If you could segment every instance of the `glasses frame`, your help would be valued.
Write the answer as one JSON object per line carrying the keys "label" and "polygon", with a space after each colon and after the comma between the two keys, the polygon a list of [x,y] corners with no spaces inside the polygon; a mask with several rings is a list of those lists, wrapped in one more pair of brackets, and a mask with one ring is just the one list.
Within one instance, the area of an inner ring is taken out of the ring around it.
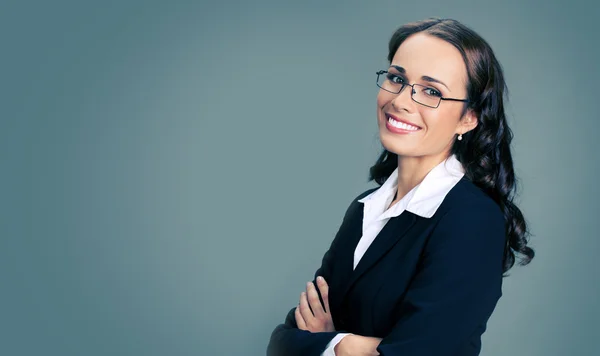
{"label": "glasses frame", "polygon": [[[386,89],[379,85],[379,76],[389,72],[386,70],[381,70],[376,72],[377,78],[376,82],[378,87],[384,90],[393,94],[399,94],[406,86],[410,86],[412,90],[410,95],[412,100],[417,103],[424,106],[432,108],[438,108],[442,100],[455,101],[464,102],[468,103],[470,101],[467,99],[462,99],[443,97],[440,96],[438,103],[436,106],[427,105],[415,100],[413,96],[416,92],[414,87],[415,85],[421,87],[427,88],[429,87],[419,84],[415,84],[403,83],[398,91],[396,92]],[[384,79],[387,80],[387,78]]]}

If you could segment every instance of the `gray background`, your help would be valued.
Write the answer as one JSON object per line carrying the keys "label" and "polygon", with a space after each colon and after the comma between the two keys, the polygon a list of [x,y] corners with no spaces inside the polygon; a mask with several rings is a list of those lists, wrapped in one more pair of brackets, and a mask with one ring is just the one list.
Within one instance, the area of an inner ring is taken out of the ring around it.
{"label": "gray background", "polygon": [[599,355],[600,293],[596,253],[600,250],[596,206],[599,196],[597,181],[598,90],[597,7],[584,1],[552,2],[410,1],[195,2],[155,1],[3,1],[0,7],[0,135],[1,182],[0,297],[0,355],[263,355],[272,329],[284,319],[318,266],[352,198],[375,184],[367,182],[368,169],[379,153],[375,111],[375,71],[386,66],[387,40],[400,24],[433,16],[457,18],[489,40],[504,68],[511,95],[507,108],[514,135],[514,159],[521,186],[520,205],[533,231],[532,244],[538,255],[529,267],[513,269],[484,338],[483,355]]}

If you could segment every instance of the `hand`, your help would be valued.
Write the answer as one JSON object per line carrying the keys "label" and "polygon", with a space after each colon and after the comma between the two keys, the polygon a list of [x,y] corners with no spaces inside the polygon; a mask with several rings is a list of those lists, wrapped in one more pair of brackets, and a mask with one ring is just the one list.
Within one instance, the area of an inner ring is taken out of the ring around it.
{"label": "hand", "polygon": [[295,309],[295,318],[299,329],[306,330],[313,333],[318,332],[330,332],[335,330],[329,308],[328,295],[328,286],[324,278],[319,276],[317,279],[317,284],[324,303],[325,308],[324,310],[319,298],[319,297],[314,285],[312,282],[308,282],[306,292],[302,292],[301,294],[299,306]]}
{"label": "hand", "polygon": [[362,335],[351,334],[346,336],[335,346],[334,351],[336,356],[373,356],[380,355],[378,351],[376,350],[379,344],[382,340],[381,338],[360,336]]}

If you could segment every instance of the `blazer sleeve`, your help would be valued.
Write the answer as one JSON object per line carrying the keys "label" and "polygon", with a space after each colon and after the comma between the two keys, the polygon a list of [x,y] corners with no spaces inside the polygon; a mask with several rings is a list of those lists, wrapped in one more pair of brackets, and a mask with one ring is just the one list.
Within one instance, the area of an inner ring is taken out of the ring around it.
{"label": "blazer sleeve", "polygon": [[[421,262],[405,295],[399,306],[399,318],[392,330],[380,343],[376,350],[383,356],[457,355],[475,333],[482,333],[489,318],[502,294],[503,262],[505,239],[505,230],[504,217],[498,206],[490,200],[489,204],[471,204],[467,207],[451,208],[438,222],[431,234],[423,253]],[[475,349],[481,345],[472,345]]]}
{"label": "blazer sleeve", "polygon": [[[288,312],[283,324],[277,325],[271,335],[269,343],[267,347],[267,356],[319,356],[326,348],[328,343],[338,334],[342,331],[312,333],[310,331],[299,329],[295,320],[295,311],[296,307],[292,307]],[[316,276],[322,275],[327,281],[332,257],[332,247],[330,247],[323,257],[321,266],[316,272],[312,283],[316,283]],[[324,305],[319,291],[317,287],[317,292],[322,303]]]}
{"label": "blazer sleeve", "polygon": [[[295,321],[295,312],[296,306],[288,312],[283,324],[277,325],[271,335],[269,343],[267,347],[267,356],[320,356],[326,348],[330,341],[337,335],[347,331],[337,330],[333,332],[324,332],[312,333],[308,331],[299,329]],[[324,255],[320,268],[316,271],[313,281],[316,286],[316,277],[323,276],[327,282],[331,273],[331,266],[334,259],[336,249],[338,244],[342,238],[340,227],[329,248]],[[342,225],[352,216],[356,209],[360,207],[357,201],[375,189],[371,189],[364,192],[354,199],[349,206],[346,211],[342,221]],[[324,304],[318,288],[317,291],[320,301],[324,307]]]}

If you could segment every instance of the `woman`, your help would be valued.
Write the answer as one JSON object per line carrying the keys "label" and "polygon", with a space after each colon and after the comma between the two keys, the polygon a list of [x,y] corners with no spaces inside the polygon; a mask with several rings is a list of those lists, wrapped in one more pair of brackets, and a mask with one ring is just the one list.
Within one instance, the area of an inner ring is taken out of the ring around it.
{"label": "woman", "polygon": [[527,246],[528,232],[521,211],[513,202],[515,179],[510,148],[512,134],[507,124],[503,106],[505,84],[501,67],[488,44],[477,34],[457,21],[448,19],[430,19],[401,26],[389,41],[389,68],[378,72],[377,121],[384,150],[370,171],[370,180],[375,180],[381,187],[367,190],[354,199],[347,210],[340,228],[315,275],[316,281],[308,283],[297,307],[291,309],[284,322],[273,330],[267,350],[267,355],[396,355],[400,356],[433,355],[463,356],[480,355],[481,336],[502,292],[502,280],[518,256],[522,265],[529,263],[535,252]]}

